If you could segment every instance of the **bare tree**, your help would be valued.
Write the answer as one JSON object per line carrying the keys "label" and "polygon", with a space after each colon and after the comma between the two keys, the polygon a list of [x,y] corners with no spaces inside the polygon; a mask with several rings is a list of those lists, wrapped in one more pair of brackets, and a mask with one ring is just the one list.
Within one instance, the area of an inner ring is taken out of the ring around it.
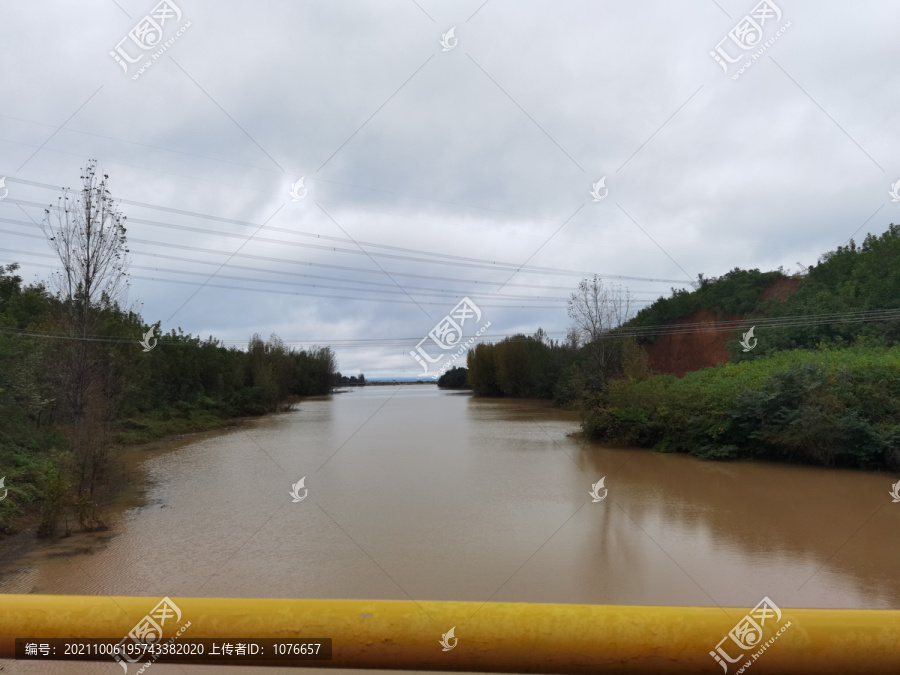
{"label": "bare tree", "polygon": [[77,464],[77,502],[82,523],[99,523],[93,511],[93,497],[97,478],[107,469],[106,432],[111,408],[109,399],[110,365],[94,341],[104,311],[115,308],[124,298],[127,287],[127,249],[123,216],[108,191],[108,176],[97,177],[96,160],[90,160],[81,177],[82,187],[78,193],[64,188],[56,207],[46,208],[42,229],[62,266],[54,275],[51,282],[63,309],[63,327],[70,339],[62,342],[58,376],[62,395],[66,403],[72,430],[72,448]]}
{"label": "bare tree", "polygon": [[73,324],[82,331],[94,326],[94,309],[102,303],[111,304],[121,301],[128,286],[125,229],[123,216],[110,195],[107,174],[98,182],[96,171],[96,160],[90,160],[81,178],[83,185],[81,190],[75,195],[66,187],[55,209],[46,209],[42,229],[62,265],[62,269],[53,275],[53,288],[78,318]]}
{"label": "bare tree", "polygon": [[620,286],[605,286],[599,276],[595,275],[592,279],[585,279],[580,282],[577,293],[573,293],[568,304],[568,315],[573,320],[580,339],[585,344],[600,338],[604,334],[631,318],[635,301],[630,292]]}
{"label": "bare tree", "polygon": [[579,284],[578,291],[572,295],[568,303],[568,315],[574,322],[570,332],[570,340],[577,339],[578,344],[587,346],[590,359],[590,378],[600,384],[607,379],[616,354],[621,355],[621,347],[608,333],[630,319],[633,315],[635,300],[629,291],[621,286],[606,286],[596,274],[592,279],[583,279]]}

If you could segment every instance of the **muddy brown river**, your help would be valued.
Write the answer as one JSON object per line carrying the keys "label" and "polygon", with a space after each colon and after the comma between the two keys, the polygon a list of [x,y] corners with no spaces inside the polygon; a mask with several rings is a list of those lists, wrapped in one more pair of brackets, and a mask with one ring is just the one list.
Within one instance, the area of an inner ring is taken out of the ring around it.
{"label": "muddy brown river", "polygon": [[[19,559],[0,576],[0,593],[289,598],[349,598],[752,607],[766,595],[781,607],[900,609],[900,505],[889,496],[892,475],[746,462],[719,463],[641,450],[609,449],[569,435],[579,429],[576,416],[534,401],[486,400],[425,385],[365,388],[301,403],[297,411],[263,418],[237,430],[208,435],[143,455],[138,468],[147,481],[145,505],[119,509],[108,533],[74,536]],[[5,662],[0,663],[2,673],[122,673],[117,664]],[[211,667],[158,664],[151,666],[154,673],[205,672]],[[308,497],[295,504],[289,491],[303,476]],[[605,476],[606,498],[594,503],[590,486]],[[273,668],[228,668],[223,671],[273,673]],[[314,673],[336,673],[333,669],[305,669]]]}

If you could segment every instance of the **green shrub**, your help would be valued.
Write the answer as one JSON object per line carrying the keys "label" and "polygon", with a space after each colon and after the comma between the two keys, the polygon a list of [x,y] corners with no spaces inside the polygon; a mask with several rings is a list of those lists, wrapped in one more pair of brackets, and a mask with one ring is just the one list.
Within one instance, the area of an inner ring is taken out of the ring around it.
{"label": "green shrub", "polygon": [[726,364],[690,373],[680,380],[671,375],[654,376],[644,381],[616,380],[605,390],[602,401],[584,417],[583,431],[590,438],[620,444],[652,446],[659,451],[686,452],[703,458],[760,458],[872,469],[892,469],[900,467],[900,348],[853,347],[842,350],[796,350],[736,364]]}

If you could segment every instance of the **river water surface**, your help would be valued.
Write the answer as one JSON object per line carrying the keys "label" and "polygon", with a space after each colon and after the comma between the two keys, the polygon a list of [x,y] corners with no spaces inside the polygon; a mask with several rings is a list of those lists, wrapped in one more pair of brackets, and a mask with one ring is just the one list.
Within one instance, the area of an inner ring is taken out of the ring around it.
{"label": "river water surface", "polygon": [[[534,401],[484,399],[422,386],[374,386],[300,403],[298,411],[262,418],[238,430],[214,434],[166,450],[144,453],[140,467],[148,482],[146,505],[121,510],[101,542],[80,553],[76,543],[31,553],[0,575],[0,592],[105,595],[394,599],[752,607],[766,595],[781,607],[900,608],[900,506],[890,498],[891,475],[747,462],[720,463],[640,450],[609,449],[569,435],[578,430],[577,417]],[[5,662],[7,672],[122,672],[116,664]],[[154,664],[153,673],[204,672],[209,668]],[[294,504],[290,486],[305,476],[307,498]],[[604,476],[607,498],[595,503],[588,492]],[[232,673],[274,670],[231,667]]]}

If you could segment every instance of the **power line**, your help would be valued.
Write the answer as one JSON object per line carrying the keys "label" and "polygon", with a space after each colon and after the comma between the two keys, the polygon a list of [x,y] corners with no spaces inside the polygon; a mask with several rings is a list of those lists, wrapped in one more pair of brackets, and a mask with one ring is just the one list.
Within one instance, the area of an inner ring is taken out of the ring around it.
{"label": "power line", "polygon": [[[368,274],[382,274],[378,271],[354,267],[325,264],[240,253],[233,257],[238,257],[285,264],[309,266]],[[497,281],[464,279],[442,276],[427,275],[399,272],[393,272],[393,276],[466,284],[496,285]],[[195,251],[219,255],[229,255],[228,252],[200,247],[181,245],[131,238],[130,242]],[[346,281],[342,278],[313,275],[263,268],[229,264],[228,267],[266,273],[317,278],[338,281]],[[169,259],[196,264],[216,265],[220,263],[130,249],[131,254]],[[560,290],[570,292],[574,289],[570,286],[546,286],[537,284],[511,283],[508,286],[546,290]],[[0,233],[45,240],[46,236],[7,231],[0,229]],[[7,252],[55,258],[57,256],[14,249],[0,249]],[[29,222],[0,218],[0,222],[37,227]],[[658,291],[629,290],[630,293],[655,295],[659,298],[662,294]],[[365,280],[366,285],[383,285],[393,287],[394,285]],[[346,283],[357,283],[347,279]]]}
{"label": "power line", "polygon": [[[382,302],[408,304],[414,304],[410,301],[381,298],[368,298],[357,296],[347,296],[301,292],[280,291],[272,289],[251,288],[240,286],[229,286],[218,284],[212,284],[206,283],[205,287],[271,294],[317,297],[361,301]],[[554,306],[532,305],[494,305],[479,303],[480,307],[508,309],[561,309],[558,305]],[[204,286],[204,284],[185,280],[129,275],[131,278],[144,280],[191,285]],[[28,263],[33,266],[56,269],[56,266],[39,263]],[[419,304],[434,306],[446,307],[447,303],[424,302]],[[343,289],[352,292],[358,292],[366,289],[350,289]],[[242,278],[229,277],[243,281],[249,281]],[[18,261],[3,260],[7,263]],[[301,286],[308,286],[305,284],[293,284]],[[502,299],[510,296],[498,296]],[[287,283],[285,282],[270,282],[274,283]],[[389,291],[375,291],[385,293]]]}
{"label": "power line", "polygon": [[787,315],[779,317],[749,317],[742,319],[702,323],[682,323],[671,325],[638,326],[617,328],[614,332],[602,334],[601,338],[614,338],[622,336],[651,336],[732,331],[749,325],[776,328],[801,327],[842,323],[852,323],[900,320],[900,309],[884,309],[814,315]]}
{"label": "power line", "polygon": [[[342,281],[348,283],[357,283],[356,281],[333,277],[318,275],[310,275],[294,272],[228,264],[227,267],[237,269],[243,269],[251,271],[322,279],[327,280]],[[457,283],[495,285],[497,283],[481,280],[475,280],[412,274],[394,272],[393,275]],[[138,255],[163,258],[199,264],[213,265],[217,263],[176,256],[143,252],[132,249],[131,253]],[[573,288],[562,286],[543,286],[535,284],[507,284],[511,286],[533,288],[544,290],[559,290],[571,292]],[[366,285],[376,285],[394,288],[394,284],[388,284],[383,282],[365,281]],[[660,292],[652,291],[629,290],[630,293],[649,294],[659,296]],[[344,267],[338,268],[353,271],[359,271],[354,268]],[[476,291],[480,296],[485,294],[480,291]],[[449,292],[458,293],[462,291],[454,290]],[[11,251],[13,252],[28,253],[23,251]],[[375,270],[370,271],[377,274]]]}
{"label": "power line", "polygon": [[[392,290],[384,290],[368,288],[352,288],[319,284],[306,284],[293,282],[222,275],[217,275],[216,278],[261,283],[269,283],[279,285],[302,286],[371,293],[384,293],[401,294],[394,285],[376,282],[364,282],[317,275],[307,275],[296,273],[283,273],[296,276],[338,281],[343,283],[352,284],[364,283],[368,286],[387,286]],[[477,297],[493,297],[500,299],[531,301],[569,301],[565,297],[512,295],[485,293],[479,292]],[[453,289],[439,289],[407,287],[410,292],[432,295],[458,297],[461,291]],[[209,276],[205,273],[130,264],[128,269],[138,269],[196,276]],[[4,252],[11,252],[49,258],[57,258],[51,254],[34,253],[0,248]],[[229,267],[265,272],[272,272],[264,269],[229,265]],[[218,263],[203,261],[192,261],[204,264],[213,265]],[[54,267],[51,265],[40,265],[33,263],[37,266]],[[178,258],[174,256],[162,256],[170,258]],[[190,260],[185,258],[179,258],[185,260]]]}
{"label": "power line", "polygon": [[[478,265],[463,265],[464,262],[477,263],[489,269],[498,269],[504,271],[521,270],[528,273],[543,274],[558,274],[583,277],[591,277],[596,273],[551,267],[529,266],[521,266],[515,263],[439,253],[417,249],[360,241],[356,242],[351,239],[289,229],[267,225],[266,230],[336,242],[390,250],[458,261],[460,265],[469,267]],[[218,216],[140,202],[118,199],[120,203],[192,217],[216,221],[246,227],[259,227],[258,223],[225,218]],[[242,238],[246,235],[173,224],[143,219],[128,217],[127,222],[142,224],[173,229],[194,231],[199,233]],[[293,245],[354,254],[365,254],[354,249],[339,249],[332,247],[256,237],[255,240],[282,245]],[[627,280],[684,284],[684,280],[664,279],[597,273],[600,277]],[[410,261],[443,264],[452,264],[444,261],[391,255],[373,252],[372,255]],[[24,200],[12,199],[8,203],[45,209],[48,205]],[[57,191],[61,188],[46,184],[18,179],[11,180]]]}
{"label": "power line", "polygon": [[[267,279],[257,279],[224,275],[217,275],[217,278],[281,285],[328,288],[335,290],[374,293],[387,293],[400,294],[404,291],[396,291],[391,284],[338,278],[319,275],[310,275],[242,266],[228,266],[237,269],[243,269],[266,273],[275,273],[302,277],[336,281],[347,284],[355,284],[364,283],[368,286],[387,286],[393,290],[385,290],[366,288],[355,288],[314,284],[293,283]],[[474,292],[455,289],[443,289],[407,287],[412,293],[445,297],[457,297],[462,293],[503,300],[569,302],[568,297],[511,295],[478,291]],[[133,264],[129,264],[129,269],[138,269],[196,276],[206,276],[205,273]],[[3,252],[55,259],[54,255],[50,254],[24,251],[13,249],[0,248]],[[177,256],[164,256],[158,256],[200,264],[215,265],[219,263],[207,261],[199,261]],[[56,269],[54,265],[45,265],[37,263],[27,262],[28,265]],[[131,251],[137,255],[152,256],[157,255]],[[21,264],[20,260],[6,260],[5,262],[17,262]],[[39,235],[24,235],[39,238]]]}
{"label": "power line", "polygon": [[[222,275],[216,275],[216,279],[230,279],[245,282],[264,283],[280,285],[310,287],[346,291],[373,293],[404,294],[404,291],[391,289],[350,288],[320,284],[308,284],[293,282],[259,279]],[[568,298],[536,296],[525,296],[479,293],[477,297],[493,297],[497,299],[528,301],[549,301],[566,302]],[[432,295],[443,297],[459,295],[459,291],[449,291],[438,289],[422,289],[406,287],[408,291],[415,294]],[[129,265],[134,269],[182,274],[197,276],[208,276],[204,273],[136,265]],[[356,282],[348,281],[344,283],[358,283]]]}
{"label": "power line", "polygon": [[[888,309],[813,315],[794,315],[770,318],[749,318],[745,320],[733,320],[704,323],[693,323],[636,327],[621,327],[600,335],[599,339],[613,339],[632,336],[639,337],[706,333],[713,332],[729,332],[750,324],[770,328],[802,327],[832,324],[895,321],[900,320],[900,309]],[[395,347],[418,343],[422,336],[394,338],[380,338],[299,340],[281,339],[284,344],[347,348],[352,347]],[[0,333],[13,334],[26,337],[60,338],[102,342],[135,343],[135,339],[116,338],[104,336],[73,337],[63,333],[40,332],[4,327],[0,327]],[[499,340],[513,338],[516,334],[484,334],[479,337],[484,340]],[[162,335],[159,339],[160,344],[182,344],[184,340],[167,340]],[[247,341],[213,340],[222,344],[243,344]],[[548,336],[568,334],[558,331],[545,331]],[[192,339],[203,340],[198,336]]]}
{"label": "power line", "polygon": [[[331,346],[344,348],[353,347],[399,346],[415,344],[422,340],[422,336],[405,338],[372,338],[352,340],[333,339],[329,340],[280,340],[286,345],[300,345],[305,344],[319,346]],[[72,336],[66,333],[43,332],[24,330],[6,327],[0,327],[0,333],[13,334],[24,337],[32,337],[68,339],[83,341],[92,341],[124,344],[137,342],[132,338],[120,338],[108,336]],[[184,339],[166,339],[166,333],[158,337],[158,343],[175,345],[182,344],[188,339],[204,340],[198,336],[182,336]],[[223,344],[246,344],[246,340],[237,341],[212,338],[215,342]],[[485,334],[481,338],[501,338],[511,337],[519,333],[507,335],[501,334]],[[545,333],[549,335],[565,335],[558,331]],[[460,341],[464,339],[473,336],[463,336]]]}

